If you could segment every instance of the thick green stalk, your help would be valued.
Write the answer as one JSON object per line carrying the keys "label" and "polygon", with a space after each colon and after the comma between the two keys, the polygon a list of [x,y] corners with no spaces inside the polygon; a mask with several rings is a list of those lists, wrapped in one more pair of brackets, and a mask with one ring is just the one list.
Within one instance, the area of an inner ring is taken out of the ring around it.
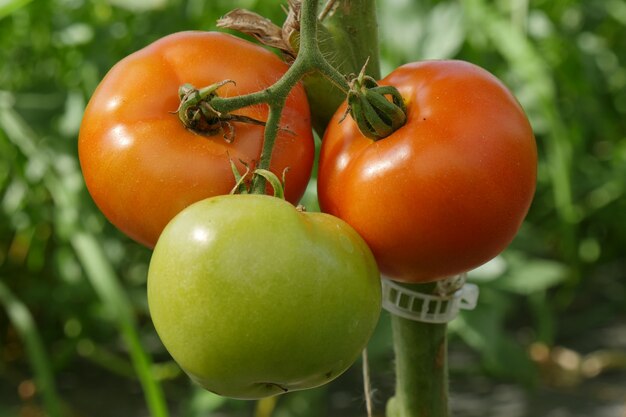
{"label": "thick green stalk", "polygon": [[[329,64],[338,72],[346,75],[359,73],[364,64],[368,62],[366,73],[376,79],[380,78],[378,43],[378,35],[375,4],[375,0],[331,0],[321,14],[321,21],[318,27],[319,48]],[[312,117],[313,125],[318,134],[322,136],[330,119],[338,107],[347,98],[345,89],[330,81],[319,73],[307,75],[303,80],[309,102],[313,110]]]}
{"label": "thick green stalk", "polygon": [[396,316],[392,316],[393,339],[396,367],[396,395],[388,403],[388,417],[448,417],[448,385],[446,324],[434,324],[417,322]]}
{"label": "thick green stalk", "polygon": [[344,62],[342,69],[348,70],[354,74],[358,74],[365,62],[369,59],[366,74],[376,79],[380,78],[378,29],[375,0],[337,0],[333,9],[323,21],[324,26],[328,29],[332,36],[335,44],[338,58]]}
{"label": "thick green stalk", "polygon": [[[395,359],[396,383],[396,395],[387,403],[387,417],[448,417],[448,377],[447,354],[447,325],[420,322],[393,315],[391,316]],[[426,285],[412,286],[414,290],[427,293],[431,293],[434,285]]]}

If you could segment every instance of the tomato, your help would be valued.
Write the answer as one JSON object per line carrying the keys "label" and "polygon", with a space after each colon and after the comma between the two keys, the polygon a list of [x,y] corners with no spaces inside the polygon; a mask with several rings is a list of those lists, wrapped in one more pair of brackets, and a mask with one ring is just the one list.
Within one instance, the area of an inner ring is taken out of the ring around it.
{"label": "tomato", "polygon": [[[112,223],[133,239],[152,247],[168,221],[186,206],[207,197],[229,193],[235,182],[228,159],[233,159],[243,171],[242,161],[253,168],[260,157],[264,127],[234,122],[234,140],[229,144],[221,133],[207,138],[185,129],[175,113],[179,105],[178,88],[186,82],[200,88],[228,79],[234,80],[236,84],[228,83],[218,90],[219,95],[225,97],[259,91],[273,84],[289,68],[278,57],[259,46],[226,34],[211,32],[181,32],[163,38],[117,63],[98,86],[85,111],[79,135],[79,157],[87,188],[99,208]],[[310,124],[310,113],[304,90],[299,84],[289,95],[280,123],[281,127],[272,156],[271,170],[280,176],[286,168],[286,198],[294,203],[300,199],[309,180],[314,156],[314,146]],[[234,113],[264,121],[268,118],[267,106],[261,105],[242,109]]]}
{"label": "tomato", "polygon": [[148,298],[150,313],[159,336],[172,356],[191,378],[207,389],[224,396],[250,399],[318,386],[337,377],[353,363],[369,339],[380,315],[381,295],[379,273],[371,251],[357,233],[343,221],[327,214],[301,212],[284,200],[264,195],[230,195],[210,198],[191,205],[176,216],[165,228],[153,252],[148,275]]}
{"label": "tomato", "polygon": [[425,61],[399,67],[382,81],[380,85],[394,85],[399,91],[408,107],[406,124],[386,138],[374,141],[363,136],[351,118],[338,123],[346,109],[345,104],[338,109],[323,138],[319,167],[318,194],[322,210],[342,218],[356,229],[372,249],[382,273],[392,279],[408,282],[427,282],[473,269],[499,254],[514,238],[531,204],[536,184],[537,151],[532,129],[524,112],[514,97],[498,79],[482,68],[463,61]]}

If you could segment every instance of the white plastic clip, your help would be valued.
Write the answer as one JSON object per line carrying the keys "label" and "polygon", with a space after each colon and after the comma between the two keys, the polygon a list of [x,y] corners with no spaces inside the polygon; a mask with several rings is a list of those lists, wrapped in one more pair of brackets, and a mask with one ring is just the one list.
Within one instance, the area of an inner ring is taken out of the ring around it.
{"label": "white plastic clip", "polygon": [[393,281],[383,277],[382,279],[383,301],[383,308],[395,315],[412,320],[429,323],[447,323],[454,319],[458,314],[460,309],[467,310],[471,310],[475,308],[479,294],[479,289],[476,285],[469,283],[464,283],[461,288],[448,295],[426,294],[414,291],[403,286]]}

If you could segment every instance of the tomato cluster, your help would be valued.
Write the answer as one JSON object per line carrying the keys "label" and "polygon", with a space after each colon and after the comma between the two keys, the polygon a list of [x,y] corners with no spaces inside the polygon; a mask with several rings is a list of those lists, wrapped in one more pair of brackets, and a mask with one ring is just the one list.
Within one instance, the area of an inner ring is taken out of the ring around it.
{"label": "tomato cluster", "polygon": [[[362,134],[354,120],[345,117],[347,103],[339,108],[325,131],[319,163],[318,192],[322,213],[309,213],[295,207],[309,182],[314,154],[309,108],[304,90],[299,83],[290,93],[283,110],[269,169],[277,176],[285,175],[287,201],[264,195],[232,195],[237,170],[254,169],[261,155],[265,129],[258,124],[226,123],[227,131],[207,136],[188,129],[177,117],[180,85],[206,86],[233,79],[218,89],[221,97],[239,96],[269,88],[287,71],[288,66],[262,47],[225,34],[205,32],[183,32],[163,38],[114,65],[95,92],[85,112],[79,139],[79,157],[88,189],[103,214],[126,235],[154,249],[148,276],[148,299],[152,319],[165,346],[190,377],[209,390],[236,398],[255,398],[321,385],[349,368],[372,334],[381,308],[380,273],[397,280],[414,283],[432,281],[472,269],[494,257],[511,242],[528,210],[534,192],[537,157],[533,133],[522,109],[504,85],[485,70],[462,61],[430,61],[401,66],[379,83],[398,88],[407,122],[384,139],[373,140]],[[267,105],[256,105],[236,110],[237,115],[263,123],[268,119]]]}

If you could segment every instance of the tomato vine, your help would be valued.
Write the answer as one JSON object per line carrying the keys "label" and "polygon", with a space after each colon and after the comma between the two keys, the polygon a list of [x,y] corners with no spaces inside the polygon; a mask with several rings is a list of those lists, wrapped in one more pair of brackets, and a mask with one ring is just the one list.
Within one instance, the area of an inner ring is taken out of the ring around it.
{"label": "tomato vine", "polygon": [[[209,97],[208,103],[218,114],[226,114],[241,108],[258,104],[268,104],[269,114],[265,127],[263,148],[258,166],[261,169],[268,169],[277,133],[280,129],[279,122],[281,113],[288,95],[295,85],[306,76],[315,73],[319,74],[347,96],[358,97],[352,113],[357,120],[364,120],[360,125],[364,130],[373,125],[374,129],[379,131],[380,117],[375,114],[389,114],[389,119],[393,120],[393,125],[384,129],[384,136],[401,127],[406,117],[402,114],[406,111],[397,90],[393,87],[386,87],[380,91],[376,91],[377,86],[373,78],[368,77],[369,84],[358,83],[358,88],[354,88],[354,83],[349,83],[347,77],[336,69],[325,57],[320,48],[318,24],[318,2],[314,0],[303,0],[301,4],[299,26],[300,26],[298,52],[288,71],[273,85],[263,90],[250,94],[225,98],[214,95]],[[261,194],[265,192],[266,178],[256,175],[253,179],[252,192]],[[359,80],[364,78],[366,60],[363,65]],[[369,101],[377,103],[375,110],[367,105]],[[394,98],[390,103],[384,95],[390,95]],[[372,118],[378,118],[379,123],[372,123]]]}

